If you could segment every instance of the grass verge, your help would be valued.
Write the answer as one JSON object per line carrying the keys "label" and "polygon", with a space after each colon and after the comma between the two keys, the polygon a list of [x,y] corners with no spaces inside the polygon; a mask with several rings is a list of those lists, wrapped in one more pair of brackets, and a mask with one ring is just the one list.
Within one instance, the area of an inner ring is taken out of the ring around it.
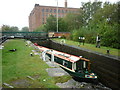
{"label": "grass verge", "polygon": [[[48,68],[50,67],[43,61],[42,61],[38,55],[34,55],[32,58],[30,55],[31,50],[35,49],[32,47],[26,46],[26,42],[23,41],[25,40],[20,40],[16,39],[14,40],[9,40],[5,42],[7,43],[4,43],[4,49],[2,51],[2,82],[4,83],[13,84],[11,83],[17,80],[18,80],[17,84],[18,82],[19,84],[19,80],[27,79],[27,76],[30,76],[39,75],[38,79],[37,79],[33,81],[31,81],[29,86],[26,87],[28,88],[40,88],[38,87],[43,88],[57,88],[59,87],[55,85],[55,82],[52,76],[51,78],[46,71],[47,67]],[[11,49],[17,49],[17,51],[13,52],[8,51]],[[20,88],[21,88],[20,86],[16,86],[14,87]],[[14,84],[12,85],[14,86]],[[26,88],[25,86],[24,88]]]}
{"label": "grass verge", "polygon": [[[106,52],[109,48],[110,52],[110,55],[119,56],[120,56],[119,54],[120,50],[118,49],[108,47],[102,46],[100,47],[102,48],[98,48],[94,47],[97,46],[95,44],[91,44],[85,43],[83,46],[82,43],[79,47],[91,50],[92,51],[98,52],[104,54],[108,54]],[[78,46],[79,44],[80,43],[75,41],[69,40],[65,40],[65,43],[69,45]],[[61,41],[61,39],[54,39],[52,40],[56,41],[60,43]]]}
{"label": "grass verge", "polygon": [[68,81],[68,80],[72,79],[72,77],[68,75],[66,75],[62,76],[54,77],[55,83],[63,83]]}

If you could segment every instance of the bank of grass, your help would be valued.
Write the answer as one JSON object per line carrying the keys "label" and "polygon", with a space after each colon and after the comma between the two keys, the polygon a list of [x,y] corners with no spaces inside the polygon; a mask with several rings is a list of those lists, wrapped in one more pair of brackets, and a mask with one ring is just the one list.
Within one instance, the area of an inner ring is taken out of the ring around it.
{"label": "bank of grass", "polygon": [[[33,50],[33,47],[25,46],[26,42],[23,41],[25,40],[21,40],[15,39],[17,40],[9,40],[4,43],[4,49],[2,51],[2,83],[7,83],[12,84],[10,83],[16,80],[22,79],[26,79],[28,75],[29,76],[39,75],[39,78],[37,80],[33,81],[31,81],[32,85],[26,88],[32,88],[32,86],[37,89],[39,85],[40,88],[57,88],[59,87],[55,85],[55,82],[53,77],[50,77],[46,71],[47,70],[45,69],[50,67],[43,61],[42,61],[38,55],[31,57],[30,54],[31,50]],[[10,52],[9,50],[11,49],[17,49],[17,51],[15,52]],[[18,88],[20,88],[19,86]]]}
{"label": "bank of grass", "polygon": [[72,77],[68,75],[66,75],[62,76],[54,77],[55,83],[63,83],[68,81],[68,80],[72,79]]}
{"label": "bank of grass", "polygon": [[[106,52],[109,48],[110,52],[110,55],[119,56],[120,56],[119,54],[120,50],[118,49],[107,47],[101,46],[101,48],[97,48],[96,49],[95,44],[91,44],[85,43],[84,46],[81,42],[81,45],[79,47],[91,50],[92,51],[98,52],[104,54],[106,54]],[[76,46],[80,45],[79,44],[79,42],[74,41],[70,40],[66,40],[65,38],[65,44]],[[60,43],[61,41],[61,39],[54,39],[52,40],[56,41]]]}

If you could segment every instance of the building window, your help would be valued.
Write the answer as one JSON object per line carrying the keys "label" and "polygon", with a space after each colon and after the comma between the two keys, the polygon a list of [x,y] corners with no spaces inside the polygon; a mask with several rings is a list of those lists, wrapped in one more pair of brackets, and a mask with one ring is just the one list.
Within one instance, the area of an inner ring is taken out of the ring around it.
{"label": "building window", "polygon": [[67,14],[67,9],[66,12]]}
{"label": "building window", "polygon": [[46,9],[46,13],[47,12],[50,10]]}
{"label": "building window", "polygon": [[58,13],[60,13],[60,10],[58,10]]}
{"label": "building window", "polygon": [[44,13],[42,15],[44,18]]}
{"label": "building window", "polygon": [[54,9],[54,13],[56,13],[56,9]]}
{"label": "building window", "polygon": [[43,17],[42,22],[44,22],[44,18]]}
{"label": "building window", "polygon": [[52,9],[49,11],[52,12]]}
{"label": "building window", "polygon": [[62,13],[64,13],[64,10],[62,10]]}
{"label": "building window", "polygon": [[60,14],[57,16],[60,17]]}
{"label": "building window", "polygon": [[42,12],[44,12],[44,9],[42,9]]}

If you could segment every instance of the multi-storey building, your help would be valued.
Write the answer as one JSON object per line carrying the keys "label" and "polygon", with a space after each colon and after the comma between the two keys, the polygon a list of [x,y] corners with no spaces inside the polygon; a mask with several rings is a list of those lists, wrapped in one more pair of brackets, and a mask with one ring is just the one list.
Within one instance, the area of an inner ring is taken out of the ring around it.
{"label": "multi-storey building", "polygon": [[45,24],[47,19],[50,15],[54,15],[56,18],[58,14],[58,17],[62,17],[60,18],[64,17],[67,13],[78,13],[79,8],[71,8],[67,7],[67,0],[65,0],[65,7],[61,7],[47,6],[42,6],[38,4],[35,4],[35,5],[29,16],[29,30],[32,31],[34,30],[43,24]]}

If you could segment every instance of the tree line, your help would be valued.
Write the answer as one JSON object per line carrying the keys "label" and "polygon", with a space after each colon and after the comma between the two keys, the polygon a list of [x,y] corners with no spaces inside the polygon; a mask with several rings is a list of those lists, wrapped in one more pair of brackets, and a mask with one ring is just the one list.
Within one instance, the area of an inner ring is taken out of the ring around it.
{"label": "tree line", "polygon": [[21,28],[23,29],[20,29],[16,26],[3,25],[2,26],[0,30],[2,32],[28,32],[29,30],[29,28],[27,26],[23,27]]}

